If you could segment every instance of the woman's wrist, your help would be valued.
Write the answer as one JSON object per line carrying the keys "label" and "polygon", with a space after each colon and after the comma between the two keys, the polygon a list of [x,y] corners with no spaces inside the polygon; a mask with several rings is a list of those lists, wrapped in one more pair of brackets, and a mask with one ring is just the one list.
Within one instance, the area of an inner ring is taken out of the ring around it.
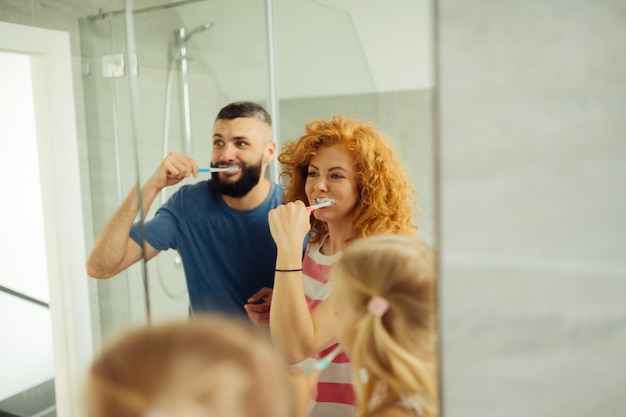
{"label": "woman's wrist", "polygon": [[275,264],[277,269],[285,269],[300,268],[302,264],[303,253],[301,247],[292,247],[290,248],[278,249]]}

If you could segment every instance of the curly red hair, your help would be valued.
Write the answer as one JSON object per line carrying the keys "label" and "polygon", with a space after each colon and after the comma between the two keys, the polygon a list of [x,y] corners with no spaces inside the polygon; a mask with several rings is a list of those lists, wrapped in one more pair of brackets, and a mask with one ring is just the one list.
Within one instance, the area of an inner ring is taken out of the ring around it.
{"label": "curly red hair", "polygon": [[[299,200],[306,202],[305,185],[310,160],[315,156],[318,149],[338,145],[350,153],[354,162],[353,168],[357,176],[357,185],[360,198],[351,216],[351,226],[356,233],[355,239],[379,233],[392,233],[408,235],[416,235],[418,228],[412,222],[419,208],[416,203],[417,191],[408,181],[408,177],[391,144],[378,130],[369,123],[337,115],[329,120],[320,119],[309,122],[305,128],[305,134],[296,140],[285,142],[277,159],[282,165],[281,179],[286,179],[284,200],[287,202]],[[317,242],[327,231],[326,224],[312,216],[312,235],[309,242]]]}

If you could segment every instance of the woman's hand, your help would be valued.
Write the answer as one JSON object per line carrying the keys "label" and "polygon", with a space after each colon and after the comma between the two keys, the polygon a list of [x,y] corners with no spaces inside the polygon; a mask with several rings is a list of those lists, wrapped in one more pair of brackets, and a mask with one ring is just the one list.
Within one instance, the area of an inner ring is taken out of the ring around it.
{"label": "woman's hand", "polygon": [[[277,246],[279,253],[286,250],[296,252],[301,258],[302,248],[302,243],[306,235],[310,229],[310,214],[306,209],[305,204],[301,201],[297,201],[281,205],[269,211],[268,218],[271,233]],[[277,262],[277,267],[282,268],[294,268],[299,265],[279,265]]]}

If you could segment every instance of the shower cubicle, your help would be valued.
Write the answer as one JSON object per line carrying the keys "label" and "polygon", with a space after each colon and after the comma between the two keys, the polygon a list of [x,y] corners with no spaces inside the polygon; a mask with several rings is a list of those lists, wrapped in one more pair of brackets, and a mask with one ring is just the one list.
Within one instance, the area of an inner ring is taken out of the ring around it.
{"label": "shower cubicle", "polygon": [[[420,191],[420,205],[425,212],[419,225],[426,240],[432,230],[432,182],[431,85],[409,85],[393,91],[381,91],[373,66],[376,60],[369,49],[357,2],[347,9],[340,0],[190,0],[137,9],[131,14],[123,10],[101,11],[80,20],[82,64],[85,98],[93,227],[96,234],[137,182],[144,183],[167,153],[173,151],[189,154],[202,166],[208,166],[211,159],[211,131],[214,118],[220,108],[230,102],[240,100],[257,101],[269,110],[274,120],[274,135],[278,145],[299,135],[307,121],[340,113],[370,121],[382,127],[405,155],[419,149],[420,158],[406,161]],[[165,251],[149,262],[138,263],[114,278],[92,282],[92,319],[96,344],[105,341],[132,323],[187,317],[188,300],[181,261],[175,251]],[[148,218],[177,187],[170,187],[154,203]],[[279,168],[274,162],[268,171],[271,180],[276,180]],[[399,48],[408,40],[396,39]],[[414,0],[399,2],[417,4]]]}

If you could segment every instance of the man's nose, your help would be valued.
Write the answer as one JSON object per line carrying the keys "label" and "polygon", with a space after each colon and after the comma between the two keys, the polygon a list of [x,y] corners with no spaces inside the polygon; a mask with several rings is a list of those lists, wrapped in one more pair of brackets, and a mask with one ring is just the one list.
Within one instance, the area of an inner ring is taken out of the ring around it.
{"label": "man's nose", "polygon": [[235,159],[236,151],[236,149],[234,145],[230,143],[226,143],[223,148],[220,156],[220,160],[223,161],[231,161]]}

